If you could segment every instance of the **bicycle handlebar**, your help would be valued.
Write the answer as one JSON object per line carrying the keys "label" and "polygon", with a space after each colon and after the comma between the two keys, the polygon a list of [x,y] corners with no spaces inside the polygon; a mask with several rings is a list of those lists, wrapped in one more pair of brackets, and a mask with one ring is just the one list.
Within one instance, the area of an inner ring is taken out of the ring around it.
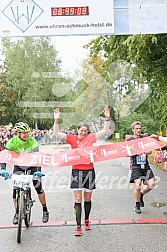
{"label": "bicycle handlebar", "polygon": [[[4,180],[12,179],[12,175],[29,175],[31,174],[20,173],[22,174],[13,173],[9,174],[8,178]],[[36,174],[32,174],[33,178],[31,179],[38,180],[42,177],[46,175],[42,173],[41,177],[39,176],[34,175]],[[1,173],[0,176],[2,176]]]}

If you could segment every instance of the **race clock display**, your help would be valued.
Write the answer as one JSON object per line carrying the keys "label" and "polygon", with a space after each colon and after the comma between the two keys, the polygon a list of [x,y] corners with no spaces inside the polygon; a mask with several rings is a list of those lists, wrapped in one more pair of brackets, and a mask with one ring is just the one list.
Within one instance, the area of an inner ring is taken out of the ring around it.
{"label": "race clock display", "polygon": [[51,10],[51,15],[54,16],[84,16],[89,15],[89,7],[87,6],[83,6],[81,7],[52,7]]}

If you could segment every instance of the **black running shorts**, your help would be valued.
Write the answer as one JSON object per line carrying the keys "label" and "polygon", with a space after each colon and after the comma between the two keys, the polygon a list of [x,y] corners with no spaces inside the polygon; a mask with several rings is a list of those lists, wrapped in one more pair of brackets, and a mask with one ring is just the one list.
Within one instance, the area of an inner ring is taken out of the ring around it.
{"label": "black running shorts", "polygon": [[71,183],[70,188],[75,189],[80,189],[85,188],[89,190],[92,190],[96,188],[95,183],[95,170],[93,169],[89,170],[72,170],[71,181]]}
{"label": "black running shorts", "polygon": [[137,179],[141,179],[143,181],[144,185],[147,185],[147,181],[154,178],[154,176],[153,172],[150,168],[146,169],[137,168],[133,168],[132,171],[130,181],[130,183],[134,183],[134,180]]}

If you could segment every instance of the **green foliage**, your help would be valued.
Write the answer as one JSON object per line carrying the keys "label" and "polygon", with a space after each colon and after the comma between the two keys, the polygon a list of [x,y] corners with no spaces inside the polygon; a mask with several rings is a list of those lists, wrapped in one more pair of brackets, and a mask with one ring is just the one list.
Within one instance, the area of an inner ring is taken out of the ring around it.
{"label": "green foliage", "polygon": [[145,114],[137,113],[135,112],[133,113],[127,117],[120,119],[119,125],[119,129],[117,129],[117,132],[120,132],[121,136],[121,138],[124,138],[125,134],[129,134],[130,135],[132,134],[131,125],[134,121],[140,121],[142,124],[142,133],[148,133],[146,134],[150,135],[154,133],[158,133],[156,132],[160,129],[157,126],[157,122],[153,120],[153,119],[149,117]]}
{"label": "green foliage", "polygon": [[[84,47],[90,49],[90,59],[83,62],[83,79],[75,83],[73,79],[68,76],[64,76],[61,72],[61,63],[56,50],[49,38],[28,38],[16,40],[7,39],[3,39],[3,48],[4,64],[0,74],[0,116],[2,121],[15,123],[20,120],[27,121],[33,128],[37,123],[40,128],[50,128],[53,122],[53,102],[71,101],[74,107],[61,109],[66,120],[62,118],[62,127],[70,127],[72,121],[75,126],[80,121],[93,121],[96,123],[97,117],[101,112],[107,103],[112,107],[112,117],[116,124],[116,129],[122,136],[126,133],[131,133],[130,124],[136,120],[142,121],[143,125],[143,130],[150,134],[158,131],[167,126],[167,90],[166,86],[167,80],[167,46],[167,34],[150,35],[112,36],[100,36],[92,41]],[[151,94],[147,99],[143,99],[143,95],[145,91],[146,83],[151,88]],[[141,104],[135,105],[141,100]],[[45,119],[43,115],[47,115]],[[63,125],[63,121],[67,124]]]}
{"label": "green foliage", "polygon": [[[133,73],[131,76],[129,71],[127,71],[123,82],[120,81],[123,76],[120,79],[120,74],[117,67],[115,75],[110,75],[110,81],[107,76],[105,77],[110,83],[114,87],[116,78],[118,84],[116,88],[118,92],[118,97],[121,99],[131,92],[136,85],[140,93],[146,83],[151,87],[152,92],[148,99],[139,106],[135,111],[142,114],[156,122],[156,127],[153,127],[153,129],[160,129],[166,127],[167,121],[167,108],[166,104],[167,98],[167,87],[166,89],[167,77],[166,73],[167,71],[167,46],[166,48],[167,40],[167,34],[149,34],[147,35],[141,35],[119,36],[99,36],[97,39],[93,40],[87,45],[85,47],[90,49],[90,55],[92,60],[97,57],[103,57],[104,61],[103,66],[105,68],[104,72],[106,73],[118,60],[126,61],[132,66],[134,66]],[[120,70],[122,71],[122,65]],[[126,98],[126,104],[128,101]],[[131,79],[130,81],[129,76]],[[118,127],[118,121],[117,124]]]}
{"label": "green foliage", "polygon": [[69,78],[62,75],[60,66],[62,65],[55,48],[51,43],[51,39],[42,37],[40,38],[27,38],[15,40],[13,41],[9,39],[3,39],[3,47],[4,65],[0,77],[0,112],[1,118],[8,118],[8,122],[25,121],[29,123],[34,128],[36,123],[40,128],[49,128],[53,123],[53,117],[54,101],[59,100],[62,94],[63,90],[60,90],[64,83],[71,85]]}

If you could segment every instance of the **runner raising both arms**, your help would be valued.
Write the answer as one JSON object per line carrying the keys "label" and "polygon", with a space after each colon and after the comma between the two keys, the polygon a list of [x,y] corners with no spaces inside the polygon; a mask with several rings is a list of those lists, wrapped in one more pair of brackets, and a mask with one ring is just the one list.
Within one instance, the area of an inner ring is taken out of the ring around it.
{"label": "runner raising both arms", "polygon": [[[74,191],[75,202],[74,205],[74,211],[76,218],[77,227],[74,234],[76,236],[81,236],[82,234],[81,222],[82,202],[82,189],[84,189],[84,202],[85,220],[84,222],[85,230],[91,230],[90,224],[89,217],[91,209],[91,202],[92,190],[95,189],[95,176],[94,165],[90,160],[90,163],[84,164],[72,165],[71,187]],[[77,130],[78,135],[72,135],[63,133],[59,131],[58,121],[60,117],[60,113],[59,108],[56,108],[54,112],[54,131],[55,135],[59,137],[60,139],[65,140],[67,144],[70,144],[72,149],[78,148],[89,147],[93,145],[96,141],[96,140],[105,135],[109,134],[110,111],[109,107],[107,105],[104,110],[104,114],[106,119],[104,125],[103,129],[93,134],[89,134],[89,125],[86,123],[79,123]]]}

